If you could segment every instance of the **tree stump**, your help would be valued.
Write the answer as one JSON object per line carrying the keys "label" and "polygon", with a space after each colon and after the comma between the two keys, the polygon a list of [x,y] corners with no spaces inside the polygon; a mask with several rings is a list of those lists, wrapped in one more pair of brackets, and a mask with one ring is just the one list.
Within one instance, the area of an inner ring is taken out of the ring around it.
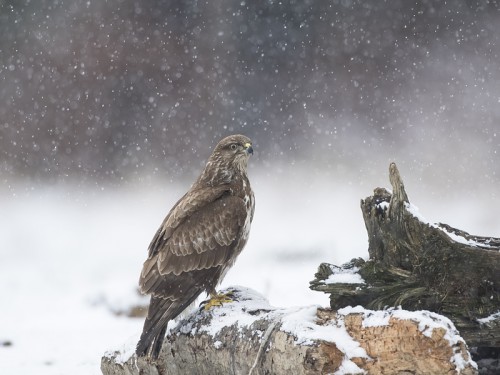
{"label": "tree stump", "polygon": [[401,310],[372,311],[357,307],[333,311],[312,306],[283,309],[271,307],[265,299],[254,291],[239,287],[231,290],[237,301],[206,311],[201,308],[179,323],[167,335],[158,360],[152,361],[136,357],[133,351],[135,342],[123,351],[113,351],[104,355],[100,364],[104,375],[246,374],[250,375],[281,374],[307,375],[320,374],[449,374],[475,375],[477,371],[471,360],[464,341],[448,319],[432,312],[412,312]]}
{"label": "tree stump", "polygon": [[[451,319],[470,347],[500,349],[500,238],[475,236],[441,223],[433,224],[425,220],[410,202],[402,180],[395,163],[390,163],[389,177],[393,193],[383,188],[376,188],[373,195],[360,202],[369,240],[369,260],[355,259],[341,267],[324,263],[320,265],[315,279],[311,283],[311,289],[329,293],[331,309],[360,305],[372,309],[400,306],[408,310],[429,310],[443,315]],[[353,278],[348,282],[341,282],[340,274],[356,274],[360,282]]]}

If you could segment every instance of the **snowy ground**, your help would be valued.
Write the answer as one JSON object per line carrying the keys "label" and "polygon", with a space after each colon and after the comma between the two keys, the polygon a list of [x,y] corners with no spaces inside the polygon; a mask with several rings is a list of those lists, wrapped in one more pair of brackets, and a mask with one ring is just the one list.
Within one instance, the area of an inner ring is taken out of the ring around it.
{"label": "snowy ground", "polygon": [[[116,316],[109,310],[128,306],[136,301],[135,287],[149,241],[166,213],[187,187],[158,182],[118,188],[58,186],[28,188],[18,185],[2,189],[0,196],[1,215],[0,220],[0,294],[2,299],[0,317],[0,374],[99,374],[100,359],[105,350],[122,347],[123,343],[137,340],[143,320]],[[284,307],[315,304],[328,305],[327,295],[308,290],[308,285],[319,263],[325,261],[340,264],[357,256],[367,257],[367,238],[359,207],[359,199],[370,195],[373,187],[389,185],[383,177],[374,186],[354,186],[340,187],[330,181],[305,181],[299,176],[293,181],[277,182],[265,177],[252,179],[257,198],[256,214],[248,245],[221,286],[238,284],[255,289],[267,297],[272,305]],[[415,203],[429,220],[444,222],[476,234],[500,235],[499,224],[489,216],[488,202],[463,201],[458,208],[449,198],[431,202],[425,200],[425,191],[421,191]],[[407,184],[410,200],[414,197],[411,184]]]}

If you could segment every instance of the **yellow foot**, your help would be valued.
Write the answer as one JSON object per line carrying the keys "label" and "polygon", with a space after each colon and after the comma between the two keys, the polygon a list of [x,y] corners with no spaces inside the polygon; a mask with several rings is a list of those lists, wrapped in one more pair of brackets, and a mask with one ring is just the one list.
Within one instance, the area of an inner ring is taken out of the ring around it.
{"label": "yellow foot", "polygon": [[218,294],[210,293],[210,299],[201,303],[204,305],[204,310],[208,310],[213,307],[217,306],[221,306],[225,303],[229,303],[235,301],[231,298],[233,295],[234,294],[232,292],[224,293]]}

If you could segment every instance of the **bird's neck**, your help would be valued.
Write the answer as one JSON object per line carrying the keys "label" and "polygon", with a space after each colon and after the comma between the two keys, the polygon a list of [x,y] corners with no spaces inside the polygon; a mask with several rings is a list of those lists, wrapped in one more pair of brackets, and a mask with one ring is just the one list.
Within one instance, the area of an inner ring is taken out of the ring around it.
{"label": "bird's neck", "polygon": [[198,182],[204,185],[209,186],[217,186],[237,183],[242,184],[243,182],[248,183],[248,179],[246,171],[246,168],[239,168],[232,165],[230,166],[223,165],[220,163],[216,163],[209,161],[206,166],[204,170],[200,176]]}

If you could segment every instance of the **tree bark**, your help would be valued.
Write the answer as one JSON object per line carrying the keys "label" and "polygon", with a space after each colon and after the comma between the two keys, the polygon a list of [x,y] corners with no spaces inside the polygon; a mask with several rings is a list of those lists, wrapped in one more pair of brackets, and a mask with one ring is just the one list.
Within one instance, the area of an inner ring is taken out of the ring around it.
{"label": "tree bark", "polygon": [[[330,293],[331,308],[336,309],[349,305],[359,305],[373,309],[381,309],[389,306],[399,306],[408,310],[430,310],[446,316],[452,320],[470,347],[500,347],[500,314],[494,314],[500,311],[500,238],[474,236],[443,223],[434,224],[426,222],[411,204],[396,165],[391,163],[389,169],[389,177],[392,188],[392,193],[382,188],[375,189],[373,195],[360,202],[369,240],[369,260],[355,259],[342,267],[326,264],[320,265],[315,279],[311,283],[311,289]],[[338,272],[350,271],[357,272],[364,280],[363,284],[328,283],[328,279]],[[489,320],[481,323],[481,319],[490,316]]]}
{"label": "tree bark", "polygon": [[279,309],[272,307],[257,293],[241,288],[231,290],[238,301],[207,311],[200,309],[178,324],[166,337],[158,360],[154,362],[132,355],[128,358],[119,352],[107,353],[102,359],[101,368],[104,375],[245,374],[261,375],[342,373],[347,374],[455,374],[470,375],[477,374],[463,340],[459,336],[450,321],[430,312],[409,314],[403,310],[381,311],[370,311],[359,308],[336,311],[314,307]]}

